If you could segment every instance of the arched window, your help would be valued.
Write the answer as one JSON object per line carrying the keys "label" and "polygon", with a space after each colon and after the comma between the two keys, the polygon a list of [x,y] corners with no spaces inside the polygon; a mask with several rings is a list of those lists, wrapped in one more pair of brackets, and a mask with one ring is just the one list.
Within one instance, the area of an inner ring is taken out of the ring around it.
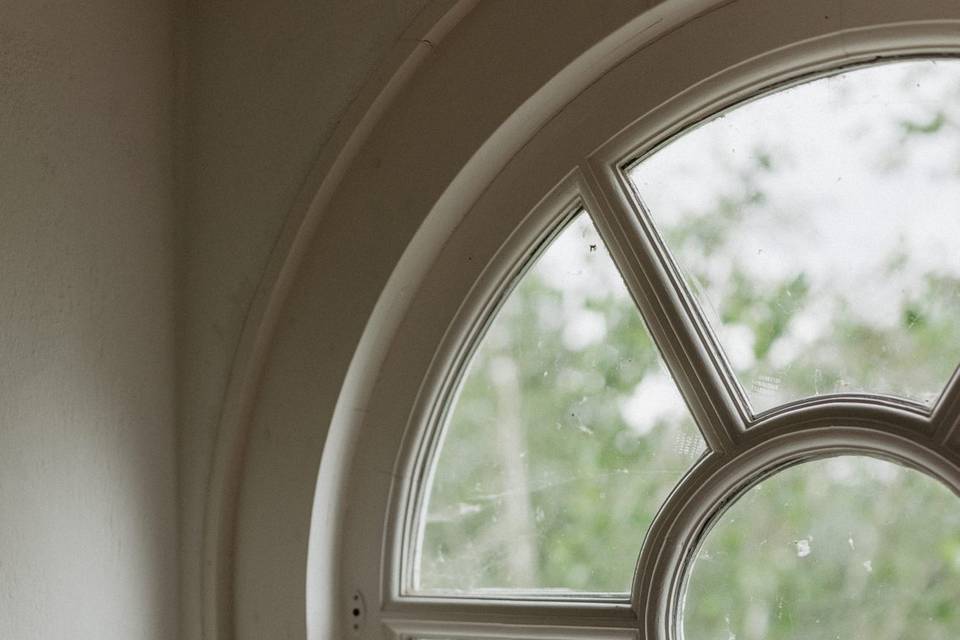
{"label": "arched window", "polygon": [[[960,589],[960,511],[954,467],[916,449],[944,437],[959,416],[940,400],[960,361],[960,260],[952,248],[960,229],[960,61],[925,58],[876,63],[794,80],[716,114],[648,151],[617,160],[615,183],[634,229],[581,193],[546,215],[545,230],[495,292],[445,379],[417,460],[419,482],[405,505],[398,596],[424,604],[424,618],[404,631],[415,637],[563,637],[549,613],[569,604],[609,615],[599,636],[635,633],[633,621],[614,622],[621,608],[633,606],[641,629],[665,638],[779,640],[798,638],[957,637],[960,612],[951,599]],[[532,618],[504,635],[504,623],[444,628],[443,615],[432,625],[427,604],[487,602],[528,609]],[[704,384],[725,397],[724,408],[704,406]],[[816,424],[820,406],[847,414]],[[576,632],[591,638],[589,623]]]}
{"label": "arched window", "polygon": [[421,49],[422,69],[405,70],[343,148],[352,154],[316,197],[265,304],[263,332],[249,342],[257,360],[228,416],[238,428],[219,448],[204,549],[210,635],[424,640],[617,638],[642,640],[794,638],[799,624],[808,637],[956,638],[956,494],[960,484],[960,386],[957,381],[955,217],[957,174],[957,3],[946,0],[826,2],[684,0],[649,3],[475,3],[457,3],[462,19],[439,44],[432,34]]}

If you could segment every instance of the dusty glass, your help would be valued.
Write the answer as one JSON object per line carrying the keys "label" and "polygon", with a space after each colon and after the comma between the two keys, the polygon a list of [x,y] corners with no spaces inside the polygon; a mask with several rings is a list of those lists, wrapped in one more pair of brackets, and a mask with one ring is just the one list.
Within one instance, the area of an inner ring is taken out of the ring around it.
{"label": "dusty glass", "polygon": [[960,609],[955,605],[960,588],[960,502],[947,487],[924,474],[890,462],[860,456],[844,456],[809,462],[782,471],[753,487],[719,518],[706,537],[694,561],[688,581],[682,619],[685,640],[899,640],[910,638],[944,640],[960,638]]}
{"label": "dusty glass", "polygon": [[414,589],[418,593],[627,593],[644,534],[667,494],[704,450],[704,444],[623,283],[588,216],[581,212],[559,235],[523,277],[493,320],[468,368],[439,449],[422,526]]}

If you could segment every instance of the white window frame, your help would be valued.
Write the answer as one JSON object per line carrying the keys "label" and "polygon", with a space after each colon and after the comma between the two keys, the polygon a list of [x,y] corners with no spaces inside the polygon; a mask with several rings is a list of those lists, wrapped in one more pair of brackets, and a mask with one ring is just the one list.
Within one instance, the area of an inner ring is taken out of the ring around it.
{"label": "white window frame", "polygon": [[[416,306],[393,338],[397,346],[372,392],[348,488],[357,507],[346,515],[342,547],[342,592],[360,594],[367,604],[360,638],[631,638],[674,640],[683,577],[697,545],[717,511],[767,473],[812,457],[844,453],[874,455],[924,471],[960,494],[960,382],[956,373],[931,411],[908,401],[860,393],[802,400],[753,417],[714,340],[633,197],[621,167],[699,120],[780,85],[881,57],[955,54],[960,52],[954,20],[906,21],[872,15],[867,5],[845,5],[849,28],[826,28],[816,37],[797,39],[795,34],[771,34],[767,42],[748,44],[727,59],[700,69],[665,101],[655,104],[630,94],[637,77],[668,52],[682,51],[686,38],[696,42],[721,26],[739,24],[763,3],[745,1],[717,11],[636,52],[596,82],[539,133],[494,180],[448,240],[432,271],[419,286],[418,299],[451,305],[455,311],[434,310],[437,326],[423,321]],[[643,545],[629,601],[589,598],[445,598],[408,595],[400,577],[412,575],[411,554],[429,461],[455,387],[481,331],[538,246],[579,201],[591,215],[711,449],[682,480],[658,514]],[[466,256],[481,265],[456,277],[448,275]],[[383,442],[376,444],[375,424],[399,424]],[[416,339],[439,332],[442,338],[425,350]],[[932,4],[934,15],[950,14],[945,5]],[[400,385],[396,381],[413,376],[419,383]],[[381,554],[370,554],[371,541],[377,541]],[[765,18],[771,26],[788,18]]]}

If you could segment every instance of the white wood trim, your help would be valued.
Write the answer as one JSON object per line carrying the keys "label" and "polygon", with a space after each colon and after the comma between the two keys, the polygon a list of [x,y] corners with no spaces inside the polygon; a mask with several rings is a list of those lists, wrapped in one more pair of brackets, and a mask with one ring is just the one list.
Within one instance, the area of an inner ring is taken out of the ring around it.
{"label": "white wood trim", "polygon": [[960,368],[954,370],[950,379],[946,384],[931,413],[931,429],[934,433],[934,437],[945,446],[951,447],[960,454],[960,444],[958,428],[960,424]]}
{"label": "white wood trim", "polygon": [[415,408],[409,419],[407,432],[411,437],[403,446],[401,457],[407,457],[399,475],[410,479],[399,487],[393,515],[401,523],[392,540],[387,542],[385,556],[392,578],[384,582],[383,602],[391,603],[411,592],[417,564],[416,547],[422,535],[421,517],[425,509],[425,493],[431,483],[435,457],[450,406],[469,361],[497,312],[533,262],[581,208],[579,175],[571,174],[540,202],[505,242],[496,260],[487,267],[460,308],[456,318],[435,353],[430,377],[425,380]]}
{"label": "white wood trim", "polygon": [[[363,402],[346,407],[352,445],[344,448],[338,501],[321,511],[344,525],[310,551],[338,559],[338,589],[330,593],[305,588],[306,597],[321,599],[336,623],[342,594],[361,590],[369,598],[364,638],[378,638],[385,627],[401,633],[449,623],[465,632],[451,617],[481,633],[510,625],[514,631],[559,628],[594,629],[599,625],[584,604],[497,601],[441,603],[403,596],[399,580],[412,497],[422,481],[428,429],[444,402],[441,390],[458,374],[453,368],[482,329],[484,310],[524,254],[584,184],[600,218],[628,213],[629,205],[599,207],[595,193],[619,193],[601,186],[631,154],[648,150],[680,128],[779,81],[880,55],[956,51],[960,22],[934,18],[960,15],[956,3],[929,1],[876,3],[831,1],[804,3],[744,0],[686,14],[671,2],[676,24],[657,32],[649,24],[626,39],[633,53],[608,52],[609,57],[627,56],[621,64],[595,72],[589,89],[564,95],[565,106],[553,105],[532,136],[516,140],[501,164],[487,163],[474,182],[442,194],[443,207],[423,213],[423,233],[437,233],[433,218],[446,216],[427,269],[414,279],[373,283],[386,288],[379,299],[406,303],[381,351],[359,354],[350,368],[365,371]],[[791,404],[729,428],[737,413],[721,402],[712,432],[716,447],[682,481],[661,510],[639,560],[631,606],[607,601],[596,605],[617,620],[621,609],[641,614],[640,637],[672,640],[670,593],[675,593],[688,557],[712,514],[760,475],[802,457],[852,451],[887,457],[919,467],[957,489],[957,460],[930,433],[941,435],[954,417],[953,386],[931,417],[905,401],[867,396],[841,396]],[[262,424],[287,425],[289,416],[306,416],[297,433],[319,428],[309,406],[289,410],[274,387],[258,407]],[[274,309],[280,338],[290,338],[309,300],[318,268],[289,297],[287,310]],[[236,448],[250,457],[256,452],[280,469],[285,461],[271,458],[270,442],[244,439]],[[233,530],[225,531],[215,521],[211,554],[233,554]],[[248,530],[235,546],[238,558],[263,558],[264,550]],[[473,256],[481,264],[466,265],[452,253],[474,239],[482,241]],[[372,215],[339,190],[335,201],[352,215]],[[310,514],[288,512],[282,526],[302,527]],[[256,566],[225,590],[257,584]],[[515,606],[513,623],[480,615]],[[256,523],[258,502],[241,496],[241,509]],[[256,496],[257,474],[243,475],[245,496]],[[384,323],[372,311],[366,334],[383,329]],[[296,348],[284,351],[289,370],[297,370]],[[268,579],[302,567],[272,566]],[[392,185],[400,195],[415,192],[417,185]],[[422,321],[425,307],[441,329]],[[492,152],[485,140],[477,141],[478,154]],[[525,102],[523,115],[540,111]],[[575,172],[582,166],[591,167],[585,178]],[[558,628],[553,617],[568,614]],[[711,394],[722,399],[714,380]],[[374,139],[389,145],[390,135]]]}
{"label": "white wood trim", "polygon": [[637,638],[638,633],[636,616],[628,604],[612,605],[600,605],[585,603],[538,604],[524,603],[502,603],[494,605],[481,601],[437,601],[393,606],[384,612],[382,622],[396,637],[421,639],[430,638],[500,638],[513,640],[540,639],[544,640],[597,638],[601,640],[631,640]]}
{"label": "white wood trim", "polygon": [[909,424],[894,420],[851,418],[848,406],[846,411],[825,411],[815,420],[800,423],[787,421],[782,428],[755,438],[755,442],[744,442],[741,453],[728,462],[702,465],[686,478],[671,496],[652,527],[638,565],[633,600],[646,638],[679,638],[677,620],[686,575],[699,543],[707,533],[710,525],[729,504],[763,478],[785,467],[811,459],[843,454],[860,454],[891,460],[926,473],[943,483],[960,497],[960,466],[955,456],[947,456],[937,447],[936,442],[920,434]]}
{"label": "white wood trim", "polygon": [[[470,292],[434,357],[431,377],[426,380],[406,431],[422,440],[404,445],[417,452],[397,478],[418,478],[396,487],[405,497],[396,504],[393,518],[407,516],[403,537],[388,544],[381,621],[399,637],[445,628],[465,633],[506,637],[505,620],[522,620],[508,630],[545,638],[558,628],[596,629],[595,620],[581,607],[590,597],[570,608],[561,599],[547,604],[541,599],[463,598],[433,599],[406,595],[398,575],[412,575],[410,546],[418,533],[408,517],[423,507],[417,497],[430,476],[421,474],[434,448],[450,392],[490,318],[523,271],[523,266],[581,199],[594,220],[712,449],[682,480],[661,509],[647,537],[637,564],[631,614],[639,616],[640,638],[676,639],[675,615],[684,573],[698,542],[717,512],[763,475],[810,457],[850,453],[880,456],[919,468],[960,491],[960,472],[953,458],[938,453],[930,436],[935,427],[927,409],[906,400],[865,394],[805,399],[753,416],[705,326],[691,321],[693,305],[643,216],[638,215],[620,168],[641,150],[654,147],[683,126],[783,83],[793,83],[844,64],[859,64],[885,50],[886,28],[868,37],[852,39],[863,44],[838,53],[832,43],[802,43],[796,59],[784,50],[737,67],[660,108],[590,155],[538,204],[510,236]],[[918,47],[893,48],[896,56],[930,49],[931,40]],[[560,628],[549,622],[562,612],[570,618]],[[610,615],[622,604],[595,602]],[[925,32],[931,25],[909,25],[907,31]],[[828,55],[815,60],[817,51]]]}
{"label": "white wood trim", "polygon": [[743,418],[718,369],[713,365],[715,359],[691,310],[690,302],[681,282],[667,269],[662,248],[656,246],[657,239],[651,227],[630,208],[622,183],[610,175],[598,176],[594,167],[589,166],[584,169],[588,184],[594,188],[585,195],[611,252],[619,263],[626,282],[668,367],[701,431],[709,447],[723,456],[732,448],[738,435],[744,428]]}

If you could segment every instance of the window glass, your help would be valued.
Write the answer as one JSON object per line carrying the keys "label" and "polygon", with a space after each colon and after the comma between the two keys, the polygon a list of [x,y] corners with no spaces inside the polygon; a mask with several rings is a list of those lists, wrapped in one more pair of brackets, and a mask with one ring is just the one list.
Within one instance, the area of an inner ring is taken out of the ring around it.
{"label": "window glass", "polygon": [[622,281],[588,216],[582,212],[566,227],[526,273],[497,314],[470,363],[439,448],[424,516],[414,589],[417,593],[498,592],[534,591],[540,593],[588,592],[625,594],[630,589],[633,571],[645,532],[666,495],[704,450],[704,444]]}
{"label": "window glass", "polygon": [[960,231],[960,62],[951,60],[895,62],[853,70],[774,93],[736,108],[677,138],[628,170],[629,176],[710,322],[754,410],[761,411],[795,399],[831,393],[864,392],[898,395],[931,406],[960,360],[960,259],[955,247]]}
{"label": "window glass", "polygon": [[685,640],[900,640],[908,638],[943,640],[960,638],[960,607],[956,606],[960,585],[960,504],[949,489],[926,475],[892,463],[864,457],[844,456],[805,463],[778,473],[749,490],[727,510],[709,532],[692,565],[682,615]]}

